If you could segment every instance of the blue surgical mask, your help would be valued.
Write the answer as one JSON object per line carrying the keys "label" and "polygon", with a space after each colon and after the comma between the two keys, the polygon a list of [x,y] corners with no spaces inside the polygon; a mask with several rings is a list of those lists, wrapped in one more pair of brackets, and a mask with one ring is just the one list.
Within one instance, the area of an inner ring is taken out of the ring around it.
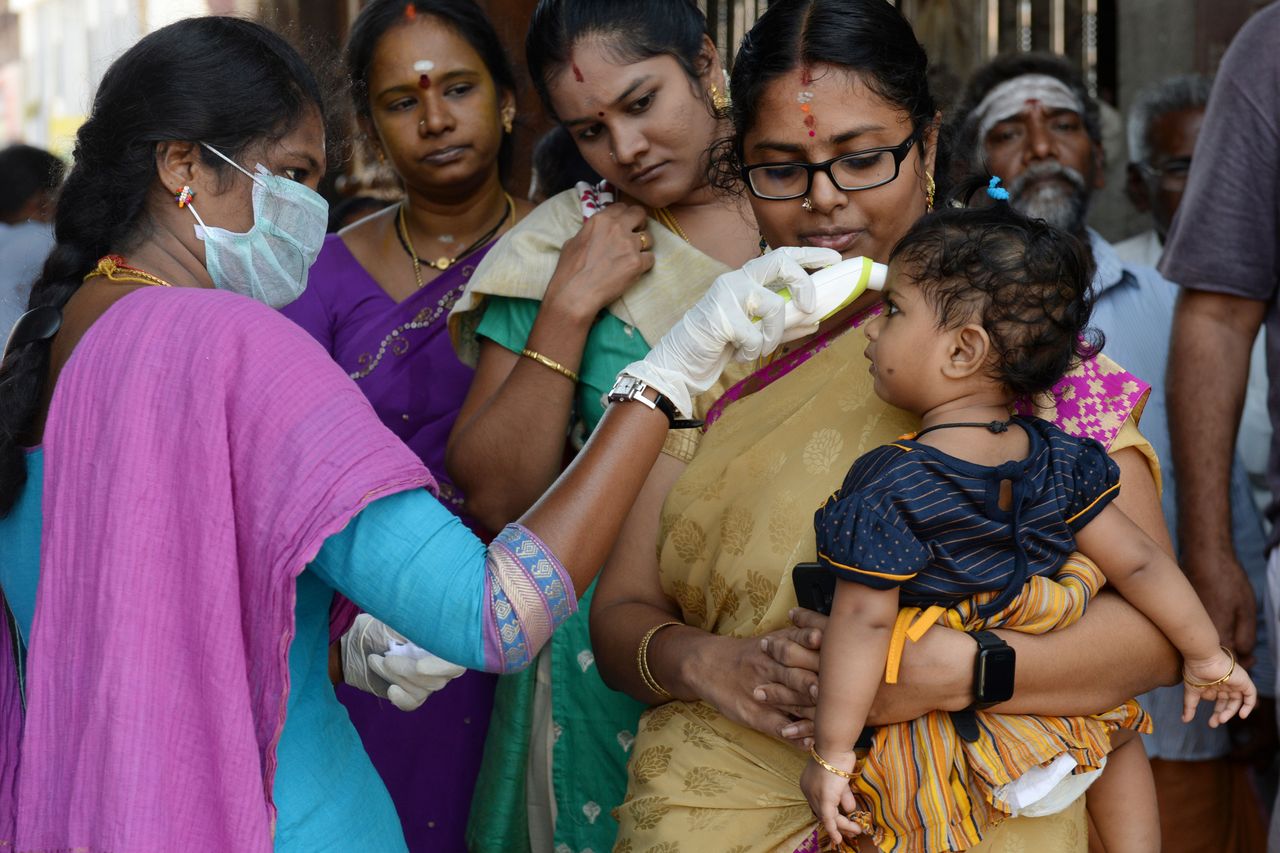
{"label": "blue surgical mask", "polygon": [[186,206],[197,219],[196,236],[205,243],[206,265],[215,287],[246,295],[275,308],[283,307],[298,298],[305,289],[309,270],[321,250],[327,229],[328,203],[319,194],[302,184],[274,174],[259,164],[254,175],[210,145],[204,144],[206,148],[229,163],[253,181],[252,203],[254,223],[249,231],[240,233],[206,225],[191,203]]}

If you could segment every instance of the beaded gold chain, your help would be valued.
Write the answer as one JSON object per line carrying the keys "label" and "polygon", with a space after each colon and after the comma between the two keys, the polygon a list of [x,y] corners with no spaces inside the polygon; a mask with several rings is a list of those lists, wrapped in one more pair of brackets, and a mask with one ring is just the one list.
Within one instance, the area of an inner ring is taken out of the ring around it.
{"label": "beaded gold chain", "polygon": [[98,260],[97,264],[89,273],[84,276],[84,281],[96,276],[100,276],[114,282],[134,282],[151,286],[174,287],[172,284],[152,274],[128,264],[125,258],[119,255],[106,255]]}

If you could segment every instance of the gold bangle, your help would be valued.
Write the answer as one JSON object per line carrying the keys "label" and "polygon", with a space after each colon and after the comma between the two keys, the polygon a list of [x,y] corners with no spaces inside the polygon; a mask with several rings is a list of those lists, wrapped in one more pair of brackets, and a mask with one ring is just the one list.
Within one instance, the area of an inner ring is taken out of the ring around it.
{"label": "gold bangle", "polygon": [[1201,690],[1220,685],[1228,681],[1233,674],[1237,664],[1237,660],[1233,651],[1225,646],[1219,648],[1229,656],[1231,662],[1230,666],[1226,674],[1220,678],[1209,682],[1200,683],[1192,680],[1185,675],[1185,666],[1183,681],[1189,686],[1196,689]]}
{"label": "gold bangle", "polygon": [[521,355],[534,361],[566,377],[576,385],[580,380],[579,374],[559,363],[538,352],[528,348],[524,348]]}
{"label": "gold bangle", "polygon": [[647,654],[649,645],[654,636],[662,629],[666,627],[681,625],[685,623],[673,620],[659,624],[650,629],[643,637],[638,647],[637,654],[637,667],[644,683],[654,693],[665,698],[672,698],[672,694],[666,690],[656,681],[648,665]]}
{"label": "gold bangle", "polygon": [[817,753],[815,745],[810,750],[811,757],[824,769],[831,773],[846,779],[853,780],[859,778],[861,774],[856,765],[852,772],[843,770],[826,761],[822,756]]}

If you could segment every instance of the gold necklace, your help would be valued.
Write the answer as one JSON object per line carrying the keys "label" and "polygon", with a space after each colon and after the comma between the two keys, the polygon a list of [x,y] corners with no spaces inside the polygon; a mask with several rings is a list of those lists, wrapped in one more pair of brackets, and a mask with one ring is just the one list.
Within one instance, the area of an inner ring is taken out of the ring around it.
{"label": "gold necklace", "polygon": [[132,282],[144,284],[151,286],[174,287],[172,284],[152,274],[128,264],[125,258],[119,255],[106,255],[99,259],[96,266],[84,277],[84,281],[96,276],[101,276],[113,282]]}
{"label": "gold necklace", "polygon": [[406,201],[400,204],[397,222],[397,235],[403,248],[410,257],[413,266],[417,288],[421,289],[424,285],[421,272],[421,264],[425,264],[439,271],[445,271],[491,239],[509,218],[514,218],[515,212],[514,200],[509,193],[504,192],[506,204],[503,215],[494,226],[479,238],[452,258],[443,256],[435,261],[421,259],[417,254],[408,230],[405,211]]}
{"label": "gold necklace", "polygon": [[669,230],[673,232],[685,242],[690,243],[690,239],[680,226],[675,216],[669,209],[664,207],[655,210],[654,215],[657,220]]}

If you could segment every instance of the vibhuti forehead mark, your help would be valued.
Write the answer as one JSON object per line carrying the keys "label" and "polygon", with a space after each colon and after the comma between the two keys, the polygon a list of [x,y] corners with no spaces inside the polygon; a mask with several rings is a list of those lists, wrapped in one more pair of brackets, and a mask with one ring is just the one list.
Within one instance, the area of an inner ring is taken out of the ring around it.
{"label": "vibhuti forehead mark", "polygon": [[816,118],[812,113],[811,102],[814,96],[811,91],[806,90],[797,93],[797,101],[800,105],[800,109],[806,115],[803,122],[808,131],[808,135],[812,137],[816,136]]}
{"label": "vibhuti forehead mark", "polygon": [[418,83],[419,87],[425,90],[431,88],[431,82],[429,74],[435,67],[434,61],[424,59],[415,62],[412,69],[419,74],[419,78]]}

